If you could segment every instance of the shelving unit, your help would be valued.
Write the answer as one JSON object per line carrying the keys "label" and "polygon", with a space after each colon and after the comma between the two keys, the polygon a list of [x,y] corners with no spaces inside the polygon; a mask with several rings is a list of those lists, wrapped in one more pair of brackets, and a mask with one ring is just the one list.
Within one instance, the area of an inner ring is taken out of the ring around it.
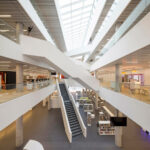
{"label": "shelving unit", "polygon": [[115,135],[115,128],[110,125],[110,121],[98,121],[98,131],[99,135]]}
{"label": "shelving unit", "polygon": [[93,104],[84,104],[83,109],[84,107],[84,112],[93,112]]}

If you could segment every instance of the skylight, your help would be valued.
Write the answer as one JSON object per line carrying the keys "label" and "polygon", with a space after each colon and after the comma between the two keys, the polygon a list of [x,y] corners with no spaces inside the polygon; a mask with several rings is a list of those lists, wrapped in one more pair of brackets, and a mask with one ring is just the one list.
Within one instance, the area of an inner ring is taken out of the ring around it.
{"label": "skylight", "polygon": [[91,20],[91,16],[92,16],[96,5],[98,0],[58,0],[58,4],[57,8],[59,13],[59,16],[63,33],[66,45],[68,51],[78,48],[82,47],[84,38],[88,27]]}

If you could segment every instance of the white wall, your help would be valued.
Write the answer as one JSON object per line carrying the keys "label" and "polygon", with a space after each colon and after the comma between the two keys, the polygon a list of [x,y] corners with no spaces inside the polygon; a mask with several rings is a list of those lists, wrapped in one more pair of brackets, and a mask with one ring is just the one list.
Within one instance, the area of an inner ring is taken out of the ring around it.
{"label": "white wall", "polygon": [[13,122],[22,115],[29,111],[30,109],[39,103],[48,96],[56,90],[56,85],[51,85],[47,87],[41,89],[25,95],[14,99],[4,103],[0,104],[0,131],[5,128]]}
{"label": "white wall", "polygon": [[94,91],[98,91],[99,87],[97,79],[92,76],[91,75],[83,66],[76,65],[71,59],[50,43],[50,42],[22,35],[21,38],[21,46],[25,55],[36,57],[40,60],[40,58],[45,58],[48,62],[49,60],[49,64],[59,72],[67,77],[71,77],[73,78],[81,84],[86,87],[90,89],[90,88],[94,90]]}
{"label": "white wall", "polygon": [[93,71],[97,69],[105,66],[115,61],[136,51],[149,45],[150,43],[150,29],[149,31],[150,23],[150,13],[149,13],[139,22],[130,30],[121,38],[118,42],[97,61],[91,66],[91,71]]}
{"label": "white wall", "polygon": [[133,98],[131,98],[122,94],[118,93],[108,89],[104,88],[101,87],[100,90],[99,95],[105,100],[113,106],[123,113],[143,128],[149,131],[150,133],[150,118],[149,120],[150,112],[150,105],[142,102]]}

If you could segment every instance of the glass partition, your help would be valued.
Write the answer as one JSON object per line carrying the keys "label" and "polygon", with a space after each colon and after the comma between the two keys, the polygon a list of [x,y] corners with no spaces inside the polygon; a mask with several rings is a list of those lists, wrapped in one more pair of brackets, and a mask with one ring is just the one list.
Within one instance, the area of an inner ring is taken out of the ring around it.
{"label": "glass partition", "polygon": [[[142,85],[138,82],[132,81],[134,82],[123,82],[119,83],[120,90],[119,92],[121,93],[130,97],[134,98],[138,100],[140,100],[149,104],[150,104],[150,85]],[[118,92],[118,91],[115,90],[116,84],[116,82],[114,81],[101,81],[100,84],[100,86],[107,88],[114,91]]]}
{"label": "glass partition", "polygon": [[25,95],[32,92],[48,86],[51,84],[53,84],[51,80],[45,80],[47,81],[42,81],[30,83],[22,84],[1,84],[0,91],[0,104],[8,101],[15,98]]}

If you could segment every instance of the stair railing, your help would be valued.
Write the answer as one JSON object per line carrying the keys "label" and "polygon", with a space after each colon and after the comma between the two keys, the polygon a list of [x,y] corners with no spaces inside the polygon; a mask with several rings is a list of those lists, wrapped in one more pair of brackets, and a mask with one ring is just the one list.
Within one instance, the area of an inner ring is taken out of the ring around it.
{"label": "stair railing", "polygon": [[67,91],[70,99],[73,105],[73,107],[74,109],[78,120],[83,134],[86,139],[87,135],[87,129],[80,114],[79,110],[76,105],[75,100],[72,94],[68,91],[68,87],[66,81],[67,80],[64,80]]}
{"label": "stair railing", "polygon": [[66,134],[68,139],[71,144],[72,142],[72,135],[71,128],[70,127],[68,118],[64,103],[63,98],[61,95],[61,94],[59,86],[58,80],[55,82],[57,83],[57,87],[59,95],[59,102],[61,110],[63,121],[65,129]]}

